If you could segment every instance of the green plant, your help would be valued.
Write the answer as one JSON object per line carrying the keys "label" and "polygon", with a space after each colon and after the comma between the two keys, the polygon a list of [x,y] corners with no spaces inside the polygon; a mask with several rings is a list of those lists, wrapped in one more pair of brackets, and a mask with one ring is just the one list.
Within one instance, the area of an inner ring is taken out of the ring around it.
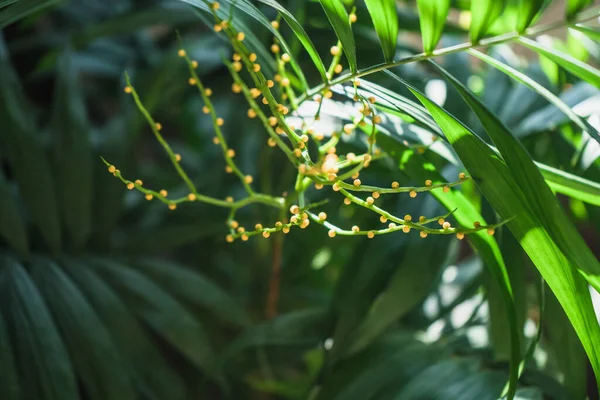
{"label": "green plant", "polygon": [[0,41],[0,114],[2,121],[0,187],[0,363],[3,373],[0,391],[2,399],[81,399],[79,381],[87,398],[98,399],[168,398],[184,399],[189,391],[196,390],[175,371],[184,365],[195,370],[208,369],[215,362],[206,327],[189,309],[196,306],[209,314],[204,320],[213,322],[214,328],[225,334],[247,324],[247,316],[228,295],[212,281],[182,265],[139,254],[115,254],[116,245],[107,238],[115,231],[124,190],[102,179],[94,162],[102,154],[120,158],[128,144],[114,138],[137,126],[135,118],[127,121],[122,130],[115,130],[113,124],[102,130],[99,142],[92,144],[92,129],[77,82],[72,54],[66,50],[59,59],[54,102],[48,144],[42,134],[44,130],[28,115],[32,109],[16,73],[11,66],[5,44]]}
{"label": "green plant", "polygon": [[[132,113],[109,143],[71,161],[109,169],[121,182],[100,170],[93,180],[93,196],[76,185],[87,169],[51,162],[39,170],[63,181],[56,197],[61,223],[71,233],[52,254],[51,215],[40,210],[51,202],[39,202],[19,176],[32,177],[9,163],[0,206],[2,240],[1,365],[21,364],[14,382],[27,381],[40,398],[57,398],[56,389],[41,378],[52,375],[54,358],[42,355],[38,374],[31,375],[23,337],[37,340],[40,327],[20,317],[19,309],[44,315],[34,320],[56,327],[52,340],[68,349],[60,357],[81,383],[83,396],[98,398],[182,398],[186,395],[207,398],[303,398],[496,399],[502,391],[523,398],[583,398],[594,394],[586,385],[587,359],[595,370],[598,329],[585,279],[597,290],[597,261],[574,228],[594,234],[600,196],[597,133],[592,116],[578,105],[598,95],[598,72],[593,66],[594,50],[555,41],[551,47],[525,39],[566,25],[593,38],[598,34],[587,21],[599,16],[596,8],[584,10],[584,2],[568,1],[567,18],[548,24],[535,22],[553,5],[544,1],[472,2],[424,1],[400,6],[391,1],[339,2],[226,1],[219,4],[189,0],[199,13],[182,10],[176,3],[95,21],[69,32],[66,39],[79,51],[98,61],[83,64],[89,74],[110,70],[113,86],[122,85],[114,71],[93,48],[94,39],[164,20],[181,23],[184,47],[163,43],[161,62],[152,76],[129,65],[123,107],[136,104],[142,116]],[[4,83],[3,104],[12,126],[26,125],[28,106],[11,99],[23,92]],[[227,43],[215,54],[195,52],[197,43],[217,43],[192,21],[198,16]],[[40,163],[47,140],[23,138],[23,153]],[[75,141],[50,139],[56,152],[85,148],[89,142],[74,134]],[[542,55],[539,60],[519,61],[506,44],[523,45]],[[198,272],[143,257],[166,255],[202,269]],[[144,120],[160,143],[157,149],[138,139]],[[49,70],[61,52],[49,47],[37,72]],[[483,327],[489,328],[490,344],[477,345],[470,335]],[[424,54],[402,33],[407,30],[422,34]],[[472,17],[470,28],[448,17],[449,9]],[[445,78],[445,101],[436,97],[430,81],[439,84]],[[525,320],[538,322],[535,334],[523,335]],[[80,106],[84,99],[73,90],[62,97]],[[100,214],[80,206],[91,200],[108,213]],[[455,320],[462,306],[473,305],[465,320]],[[54,118],[70,122],[81,133],[81,118]],[[122,184],[145,195],[128,192],[122,206]],[[115,372],[128,370],[132,378],[116,380]],[[224,293],[201,276],[208,275],[228,292]],[[65,62],[58,64],[58,72],[71,77]],[[111,346],[128,350],[112,358]],[[22,250],[27,240],[38,257]],[[545,290],[530,260],[551,289]],[[89,104],[98,101],[98,91],[84,100]],[[177,327],[170,326],[168,315],[177,315]],[[85,330],[70,323],[76,314]],[[147,58],[135,45],[127,50]],[[0,150],[6,162],[14,152]],[[161,381],[149,372],[161,368]],[[468,34],[476,46],[462,42]],[[146,162],[131,162],[139,153]],[[166,164],[157,156],[167,150]]]}
{"label": "green plant", "polygon": [[[341,2],[322,0],[321,4],[339,40],[331,49],[332,62],[327,71],[309,37],[292,15],[274,1],[262,1],[277,10],[310,55],[324,82],[312,89],[279,31],[279,19],[270,22],[256,7],[247,1],[232,2],[230,10],[222,8],[219,3],[190,2],[211,14],[215,21],[214,30],[226,34],[234,49],[233,62],[224,61],[232,75],[234,93],[243,93],[250,106],[248,117],[259,117],[270,137],[269,145],[279,147],[298,171],[294,192],[288,194],[287,199],[256,195],[251,187],[252,177],[243,175],[233,161],[234,152],[229,148],[220,128],[224,121],[217,117],[209,97],[212,91],[205,88],[194,72],[198,64],[180,50],[180,56],[185,57],[190,69],[190,84],[197,86],[205,103],[204,112],[211,115],[216,135],[214,143],[221,146],[229,171],[237,174],[249,196],[246,200],[220,200],[200,195],[178,164],[179,160],[163,139],[156,124],[146,111],[128,81],[126,92],[132,92],[137,104],[190,190],[186,197],[170,200],[162,193],[143,188],[141,184],[123,178],[119,169],[105,161],[109,169],[131,189],[136,188],[151,198],[156,197],[173,209],[183,201],[200,201],[232,209],[227,222],[231,230],[226,241],[262,234],[265,238],[281,230],[286,234],[294,226],[307,227],[310,220],[327,226],[331,238],[339,234],[374,236],[401,231],[419,230],[423,239],[429,234],[455,234],[461,240],[468,234],[474,246],[480,250],[487,266],[500,286],[511,328],[511,362],[508,395],[511,399],[516,393],[520,355],[519,335],[512,291],[505,265],[496,243],[484,237],[482,231],[492,234],[499,225],[480,223],[484,219],[463,199],[441,200],[444,194],[468,178],[463,172],[454,183],[444,182],[433,166],[424,165],[422,174],[428,177],[423,187],[402,187],[395,181],[390,188],[364,185],[358,177],[362,170],[381,158],[425,153],[437,139],[396,150],[392,145],[378,142],[378,136],[387,132],[382,116],[394,105],[402,120],[436,127],[435,133],[442,134],[456,152],[480,191],[516,238],[559,300],[583,344],[594,371],[600,374],[600,363],[594,343],[600,341],[600,332],[585,281],[597,290],[600,265],[573,227],[549,188],[585,201],[591,199],[576,189],[574,183],[565,188],[557,182],[565,183],[564,176],[547,167],[536,165],[525,149],[502,122],[462,83],[438,65],[432,64],[462,96],[481,122],[497,149],[484,142],[475,133],[413,86],[388,70],[394,67],[462,51],[467,51],[534,90],[556,106],[595,141],[600,138],[596,129],[575,113],[555,95],[522,73],[473,49],[515,41],[537,52],[576,76],[593,84],[599,84],[600,72],[570,56],[526,38],[539,35],[566,24],[576,26],[599,16],[595,10],[578,14],[586,3],[570,2],[566,21],[529,27],[544,6],[544,2],[525,2],[512,5],[517,12],[504,17],[505,29],[497,36],[485,37],[503,8],[496,2],[472,2],[471,43],[435,50],[448,14],[448,2],[419,1],[424,52],[394,60],[398,29],[395,14],[380,11],[394,2],[366,2],[386,59],[385,63],[358,70],[352,26],[357,14],[348,14]],[[383,223],[393,221],[385,229],[342,229],[328,222],[326,213],[315,214],[311,210],[320,204],[307,201],[306,192],[313,186],[319,191],[325,184],[344,195],[346,204],[354,203],[377,213]],[[381,194],[408,193],[414,199],[420,191],[431,191],[449,210],[449,214],[431,217],[421,216],[418,223],[409,215],[397,217],[374,204]],[[246,46],[246,33],[236,26],[235,7],[259,21],[274,34],[275,75],[272,81],[263,74],[265,64],[273,65],[273,58],[262,59],[252,46],[261,46],[252,41]],[[352,121],[326,140],[313,126],[335,91],[361,105],[358,115],[336,113],[336,117]],[[236,209],[257,201],[285,210],[289,205],[292,216],[269,227],[259,224],[250,232],[233,220]],[[380,70],[405,85],[425,108],[408,98],[388,92],[363,78]],[[344,134],[352,135],[357,127],[368,138],[365,153],[358,155],[351,152],[340,158],[335,153]],[[334,79],[333,72],[341,73],[339,65],[342,50],[351,70]],[[238,73],[245,67],[254,87],[250,90]],[[313,101],[317,110],[312,115],[301,108]],[[286,117],[291,108],[300,126],[296,126]],[[458,209],[456,228],[446,221]],[[350,192],[372,192],[364,200]],[[587,182],[587,190],[598,192],[595,183]],[[443,226],[440,230],[426,226],[437,221]],[[253,100],[261,96],[267,112]],[[390,121],[399,115],[390,112]],[[403,105],[391,103],[390,97]]]}

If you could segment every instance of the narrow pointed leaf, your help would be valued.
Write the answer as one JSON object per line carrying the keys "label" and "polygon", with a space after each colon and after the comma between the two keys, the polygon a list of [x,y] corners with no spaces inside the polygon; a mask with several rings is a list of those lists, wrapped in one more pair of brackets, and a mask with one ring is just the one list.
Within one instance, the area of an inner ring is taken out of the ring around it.
{"label": "narrow pointed leaf", "polygon": [[[255,6],[247,0],[234,0],[230,1],[231,5],[236,7],[259,22],[269,30],[278,40],[283,50],[290,55],[290,64],[301,82],[304,89],[308,87],[305,76],[297,61],[293,56],[293,53],[287,42],[280,32],[271,25],[271,21]],[[316,63],[317,67],[319,70],[319,67]]]}
{"label": "narrow pointed leaf", "polygon": [[25,392],[24,398],[33,399],[56,400],[79,400],[76,382],[69,357],[55,325],[40,293],[24,268],[14,260],[5,258],[0,263],[0,306],[7,325],[14,348],[14,352],[21,385]]}
{"label": "narrow pointed leaf", "polygon": [[51,262],[36,261],[33,265],[33,277],[46,301],[63,337],[74,366],[87,394],[91,400],[102,400],[106,399],[123,400],[134,400],[136,396],[129,380],[130,373],[125,366],[117,349],[114,345],[106,329],[90,305],[79,290],[63,271]]}
{"label": "narrow pointed leaf", "polygon": [[471,17],[470,38],[472,43],[476,43],[487,33],[489,29],[500,15],[505,7],[506,0],[479,0],[471,2]]}
{"label": "narrow pointed leaf", "polygon": [[[292,14],[275,0],[258,0],[261,2],[272,7],[278,11],[282,17],[290,27],[300,42],[304,47],[308,53],[320,74],[323,82],[327,82],[326,69],[321,58],[312,41],[302,26]],[[288,51],[288,54],[292,55],[294,53]]]}
{"label": "narrow pointed leaf", "polygon": [[354,74],[357,70],[357,65],[355,43],[348,15],[341,1],[339,0],[319,0],[319,1],[325,12],[327,17],[331,24],[338,38],[342,45],[344,54],[345,54],[351,70]]}
{"label": "narrow pointed leaf", "polygon": [[[231,7],[235,7],[256,20],[270,31],[278,40],[283,50],[291,56],[290,64],[305,89],[308,85],[308,84],[300,66],[293,56],[290,48],[285,39],[278,30],[274,29],[269,20],[259,9],[247,0],[227,0]],[[210,11],[208,7],[204,2],[197,0],[182,0],[182,1],[206,11]],[[229,11],[220,9],[216,12],[225,20],[229,18]],[[235,25],[239,30],[242,26],[237,20]],[[247,35],[253,33],[247,29],[243,32]],[[315,64],[319,70],[319,64],[315,61]],[[272,58],[270,55],[265,61]],[[322,67],[322,62],[320,64]]]}
{"label": "narrow pointed leaf", "polygon": [[58,74],[54,102],[54,111],[52,125],[54,138],[55,180],[60,190],[58,191],[59,203],[65,228],[75,248],[81,247],[85,242],[91,231],[92,205],[92,155],[90,141],[90,126],[85,108],[84,103],[70,51],[66,50],[61,57],[58,64]]}
{"label": "narrow pointed leaf", "polygon": [[[578,199],[587,203],[597,205],[600,203],[600,184],[580,177],[573,174],[550,167],[542,163],[536,162],[535,164],[539,169],[547,183],[551,187],[553,191]],[[410,116],[425,127],[441,137],[442,133],[431,117],[421,105],[415,103],[411,100],[371,82],[364,80],[360,88],[369,89],[365,97],[375,96],[377,99],[376,107],[390,113],[390,106],[394,109]],[[455,158],[455,154],[448,151],[441,140],[438,146],[433,146],[429,149],[435,152],[445,159],[458,167],[462,167],[460,161]],[[499,152],[493,147],[491,147],[494,152]],[[394,79],[395,75],[389,74]],[[449,211],[454,208],[448,208]]]}
{"label": "narrow pointed leaf", "polygon": [[56,5],[64,1],[65,0],[20,0],[7,9],[0,11],[0,30],[11,24],[16,22],[32,14],[51,6]]}
{"label": "narrow pointed leaf", "polygon": [[4,173],[0,169],[0,222],[0,235],[9,245],[22,254],[27,254],[29,246],[27,238],[26,227],[12,190],[9,184],[4,177]]}
{"label": "narrow pointed leaf", "polygon": [[513,178],[518,184],[535,217],[539,220],[555,242],[569,259],[571,265],[580,270],[591,285],[600,291],[600,264],[581,237],[562,209],[547,185],[535,164],[523,146],[494,114],[489,111],[478,98],[463,85],[451,76],[448,72],[437,66],[437,67],[459,92],[481,121],[484,127],[494,142],[512,173]]}
{"label": "narrow pointed leaf", "polygon": [[520,37],[518,40],[521,44],[556,63],[574,75],[600,88],[600,70],[597,69],[567,54],[552,48],[548,47],[528,38]]}
{"label": "narrow pointed leaf", "polygon": [[[534,213],[527,199],[531,195],[538,196],[537,190],[550,190],[535,183],[520,184],[513,178],[513,174],[503,161],[477,136],[457,120],[415,89],[410,89],[428,109],[441,127],[485,197],[503,219],[514,218],[506,224],[539,270],[561,303],[585,348],[591,363],[596,373],[600,374],[600,351],[595,345],[600,339],[600,327],[597,322],[586,283],[575,267],[583,268],[576,260],[580,257],[563,251]],[[483,105],[475,103],[480,100],[464,94],[473,108],[480,116],[484,125],[494,123],[495,127],[486,129],[496,139],[496,134],[505,136],[495,118],[488,114],[483,114]],[[520,165],[515,169],[522,177],[533,175],[525,160],[520,160]],[[556,201],[552,195],[552,200],[545,199],[544,209],[555,209]],[[597,260],[592,260],[587,256],[589,249],[584,245],[585,249],[578,248],[592,265],[597,264]],[[564,229],[571,235],[579,236],[577,232],[573,232],[572,225],[568,221]],[[452,82],[459,91],[463,90],[461,86]],[[513,144],[511,139],[512,146],[520,148],[520,144]],[[520,189],[525,189],[529,195],[524,194]],[[517,150],[508,150],[508,155]],[[500,151],[507,150],[499,147]]]}
{"label": "narrow pointed leaf", "polygon": [[248,323],[248,317],[240,307],[229,295],[229,294],[208,279],[192,270],[176,263],[155,259],[146,259],[135,263],[135,267],[139,269],[170,293],[187,301],[209,309],[219,318],[237,325],[242,326]]}
{"label": "narrow pointed leaf", "polygon": [[567,18],[570,19],[574,17],[579,12],[588,5],[593,3],[593,0],[567,0],[566,2],[566,6]]}
{"label": "narrow pointed leaf", "polygon": [[544,317],[546,326],[545,335],[550,341],[556,358],[558,362],[558,367],[564,376],[562,383],[570,393],[572,399],[585,399],[586,397],[588,376],[587,371],[587,364],[584,350],[581,345],[574,330],[556,298],[549,290],[545,291],[546,308]]}
{"label": "narrow pointed leaf", "polygon": [[28,112],[31,108],[27,103],[23,89],[20,84],[17,75],[10,64],[4,43],[0,36],[0,120],[3,126],[0,132],[0,144],[6,147],[9,160],[23,200],[31,216],[41,233],[47,245],[53,250],[58,250],[61,245],[61,235],[59,215],[54,182],[51,173],[51,167],[44,148],[36,136],[35,127],[32,119]]}
{"label": "narrow pointed leaf", "polygon": [[185,396],[185,389],[181,380],[168,366],[167,360],[160,353],[158,345],[152,342],[136,318],[128,309],[113,289],[109,286],[93,271],[93,267],[81,262],[69,260],[63,263],[63,268],[78,286],[84,294],[108,330],[113,341],[130,365],[139,391],[146,394],[152,399],[164,399],[183,400]]}
{"label": "narrow pointed leaf", "polygon": [[579,116],[557,96],[540,84],[526,75],[494,58],[470,48],[469,53],[494,67],[521,83],[527,86],[546,99],[567,116],[580,128],[585,131],[593,138],[600,143],[600,133],[590,124],[583,118]]}
{"label": "narrow pointed leaf", "polygon": [[537,164],[549,187],[554,191],[596,206],[600,206],[600,183],[594,182],[566,172],[546,166],[542,167],[538,164]]}
{"label": "narrow pointed leaf", "polygon": [[541,9],[544,4],[545,0],[519,0],[517,23],[516,30],[520,33],[526,30],[530,25],[536,15]]}
{"label": "narrow pointed leaf", "polygon": [[419,14],[420,24],[423,46],[425,53],[431,53],[436,47],[441,37],[449,10],[450,4],[450,0],[418,0],[417,2]]}
{"label": "narrow pointed leaf", "polygon": [[569,27],[587,35],[590,39],[600,42],[600,30],[595,29],[580,24],[574,25],[573,25]]}
{"label": "narrow pointed leaf", "polygon": [[124,265],[104,260],[99,260],[93,264],[98,267],[97,271],[117,290],[126,303],[139,317],[144,319],[155,331],[169,342],[194,364],[210,373],[214,360],[213,351],[202,325],[194,316],[170,295],[142,274]]}
{"label": "narrow pointed leaf", "polygon": [[[272,54],[267,50],[262,41],[258,38],[250,27],[241,19],[237,19],[234,26],[240,31],[244,32],[246,36],[245,42],[250,50],[255,52],[261,62],[261,71],[264,71],[267,75],[275,74],[276,69]],[[213,26],[214,19],[205,14],[211,14],[212,12],[208,2],[203,0],[180,0],[204,12],[204,13],[194,10],[197,16],[209,27]],[[230,7],[223,4],[216,12],[219,17],[224,20],[229,20]],[[292,59],[291,63],[294,69],[297,69],[294,65],[295,60]],[[231,0],[228,0],[227,3],[235,3]],[[225,37],[224,40],[228,41]]]}
{"label": "narrow pointed leaf", "polygon": [[379,38],[386,62],[393,61],[396,51],[396,47],[399,27],[397,14],[395,0],[364,0],[374,25],[377,34]]}

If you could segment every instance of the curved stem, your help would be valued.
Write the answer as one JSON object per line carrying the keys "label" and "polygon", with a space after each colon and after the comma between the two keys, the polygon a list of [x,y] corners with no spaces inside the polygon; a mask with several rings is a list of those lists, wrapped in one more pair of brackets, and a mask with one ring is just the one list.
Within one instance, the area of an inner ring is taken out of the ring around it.
{"label": "curved stem", "polygon": [[299,104],[318,93],[335,85],[344,83],[360,77],[368,75],[408,63],[427,60],[433,58],[458,52],[467,50],[476,47],[487,47],[511,41],[523,36],[534,36],[542,34],[555,29],[567,26],[572,23],[579,23],[594,19],[600,16],[600,10],[597,11],[572,22],[563,20],[549,23],[529,28],[521,34],[514,32],[507,33],[492,37],[483,39],[476,43],[468,42],[436,50],[430,53],[421,53],[403,57],[395,61],[379,64],[360,70],[355,73],[347,73],[340,76],[326,84],[322,84],[315,87],[298,97]]}

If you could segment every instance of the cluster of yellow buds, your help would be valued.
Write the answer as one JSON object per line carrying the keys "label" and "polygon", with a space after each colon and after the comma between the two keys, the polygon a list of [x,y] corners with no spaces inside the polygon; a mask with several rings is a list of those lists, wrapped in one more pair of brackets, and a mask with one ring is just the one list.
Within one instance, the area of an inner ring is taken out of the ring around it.
{"label": "cluster of yellow buds", "polygon": [[[220,199],[200,194],[181,165],[181,156],[173,152],[161,133],[162,125],[154,121],[143,105],[128,77],[125,92],[131,94],[155,136],[165,150],[176,170],[189,189],[188,193],[178,198],[168,198],[166,189],[155,191],[145,188],[140,180],[131,181],[124,178],[116,167],[104,160],[109,170],[131,190],[135,189],[144,194],[147,200],[157,199],[173,210],[181,203],[199,201],[232,210],[226,222],[230,232],[225,239],[231,243],[237,239],[246,241],[253,236],[267,238],[280,231],[287,235],[293,227],[307,228],[312,221],[326,228],[328,237],[365,235],[369,240],[376,236],[401,231],[406,234],[415,229],[423,239],[432,234],[453,234],[460,240],[470,233],[485,230],[492,235],[497,225],[484,225],[476,221],[472,227],[454,227],[447,219],[453,213],[429,218],[422,216],[415,220],[409,215],[398,217],[376,205],[383,195],[406,193],[413,199],[420,193],[438,190],[447,193],[470,178],[461,172],[456,181],[447,183],[428,178],[422,186],[402,186],[395,180],[387,188],[368,185],[360,179],[361,171],[380,159],[387,157],[376,145],[376,136],[383,121],[378,113],[378,99],[373,96],[364,96],[359,93],[360,80],[353,79],[354,98],[359,104],[359,116],[343,126],[341,132],[334,132],[326,142],[325,135],[309,123],[303,122],[299,129],[288,122],[288,116],[297,114],[298,107],[306,100],[312,98],[301,84],[302,77],[294,67],[295,62],[288,52],[281,52],[288,47],[280,36],[275,37],[270,51],[275,55],[277,70],[273,77],[267,77],[256,53],[250,51],[244,42],[246,34],[236,30],[230,14],[223,12],[218,3],[212,3],[211,8],[215,21],[214,30],[229,37],[234,51],[231,61],[224,61],[233,79],[231,89],[233,93],[243,95],[249,106],[245,115],[261,122],[268,136],[267,146],[279,148],[298,171],[293,195],[287,198],[298,198],[298,204],[289,206],[290,217],[283,221],[277,221],[270,227],[257,223],[252,230],[247,230],[234,219],[237,210],[248,205],[257,203],[280,209],[286,208],[286,196],[280,197],[255,192],[252,186],[255,178],[242,172],[234,160],[237,152],[229,146],[224,132],[225,120],[217,115],[211,99],[214,91],[204,86],[196,71],[199,62],[190,59],[183,47],[177,52],[189,66],[188,83],[197,89],[204,102],[203,112],[211,117],[215,133],[213,143],[221,148],[227,173],[236,175],[248,196],[236,201],[230,196]],[[306,193],[310,187],[320,190],[330,185],[332,190],[342,195],[344,204],[363,207],[377,214],[380,222],[387,225],[381,229],[362,229],[356,225],[344,230],[330,222],[325,212],[312,213],[317,205],[308,203]],[[337,146],[345,135],[358,135],[363,130],[368,136],[368,147],[363,154],[350,153],[337,155]],[[339,42],[330,49],[333,60],[327,72],[328,76],[342,71],[340,60],[343,50]],[[325,86],[314,99],[319,107],[312,119],[318,122],[323,99],[332,99],[334,93]],[[240,72],[245,68],[252,84],[241,77]],[[279,29],[279,20],[270,23],[275,32]],[[309,153],[309,144],[317,147],[317,153]],[[357,20],[353,12],[350,16],[351,24]],[[300,97],[296,93],[297,88],[305,92]],[[358,197],[361,192],[369,193],[365,198]],[[437,221],[440,228],[430,226]],[[421,145],[416,151],[426,151]]]}

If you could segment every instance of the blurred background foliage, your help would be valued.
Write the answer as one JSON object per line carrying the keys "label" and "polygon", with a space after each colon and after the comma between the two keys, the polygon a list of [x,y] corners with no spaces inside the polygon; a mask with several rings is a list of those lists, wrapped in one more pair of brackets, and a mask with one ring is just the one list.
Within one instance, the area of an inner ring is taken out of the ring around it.
{"label": "blurred background foliage", "polygon": [[[242,169],[253,175],[259,191],[278,195],[293,188],[294,169],[280,153],[268,147],[261,123],[246,118],[244,100],[230,93],[231,78],[220,58],[231,56],[231,47],[206,24],[206,14],[182,1],[142,0],[0,1],[0,398],[5,399],[468,399],[496,399],[506,382],[509,356],[508,325],[495,284],[469,244],[447,236],[387,235],[369,241],[362,237],[329,238],[318,225],[265,240],[225,243],[227,211],[200,203],[182,205],[175,213],[128,190],[105,170],[101,155],[127,173],[175,194],[186,194],[185,188],[124,90],[124,70],[130,74],[138,91],[201,193],[222,198],[243,193],[240,184],[225,172],[220,150],[211,143],[213,125],[201,114],[202,100],[187,83],[186,65],[177,57],[176,29],[181,33],[186,50],[199,64],[198,74],[213,90],[216,110],[227,122],[225,130]],[[524,350],[535,337],[538,323],[543,323],[541,339],[520,380],[519,399],[597,399],[596,384],[583,349],[564,314],[549,290],[544,291],[538,273],[510,234],[502,229],[497,235],[513,283]],[[440,59],[441,65],[480,96],[525,145],[536,161],[599,182],[598,147],[582,150],[582,136],[573,123],[539,95],[460,52]],[[600,93],[548,60],[506,45],[493,48],[492,55],[535,79],[597,125],[600,121]],[[439,97],[445,108],[470,126],[481,126],[456,92],[423,66],[408,63],[394,71],[429,95]],[[322,55],[337,41],[318,2],[291,0],[283,3],[303,25]],[[359,68],[384,61],[364,3],[357,1],[355,36]],[[599,207],[561,196],[561,202],[593,251],[599,254]],[[398,2],[400,33],[397,54],[420,52],[419,23],[415,2]],[[565,30],[551,45],[593,65],[599,62],[600,46],[583,35]],[[394,179],[414,185],[422,180],[409,164],[389,162],[365,170],[364,179],[385,186]],[[445,212],[432,196],[425,194],[419,203],[395,196],[384,199],[387,209],[413,215],[437,215]],[[468,40],[463,18],[470,2],[455,0],[441,45],[448,46]],[[370,217],[364,209],[330,202],[323,209],[342,220],[358,224]],[[242,225],[277,220],[279,213],[258,205],[241,209],[237,217]],[[319,83],[318,73],[289,29],[282,28],[310,83]],[[238,14],[258,42],[268,46],[272,36],[252,18]],[[461,190],[492,221],[495,213],[469,182]],[[444,176],[456,176],[458,170],[436,153],[414,156],[433,162]],[[406,88],[382,73],[371,79],[392,92],[407,94]],[[564,4],[550,1],[543,19],[560,20]],[[277,18],[273,8],[258,6],[269,19]],[[339,129],[341,123],[332,115],[331,123]]]}

